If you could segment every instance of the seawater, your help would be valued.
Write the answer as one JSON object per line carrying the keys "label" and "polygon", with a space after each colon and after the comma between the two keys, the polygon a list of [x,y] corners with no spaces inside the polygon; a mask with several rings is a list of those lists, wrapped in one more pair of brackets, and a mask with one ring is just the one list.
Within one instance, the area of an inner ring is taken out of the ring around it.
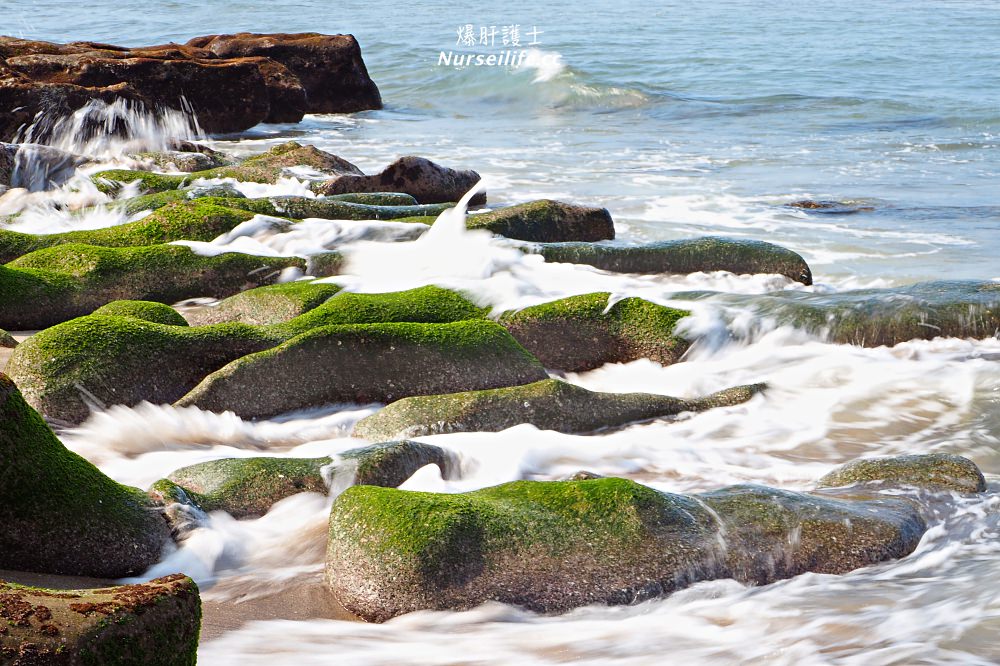
{"label": "seawater", "polygon": [[[86,39],[138,45],[239,30],[349,32],[358,36],[370,72],[382,90],[386,109],[344,116],[311,116],[296,125],[263,125],[240,135],[212,138],[219,149],[248,154],[289,139],[312,143],[374,171],[400,155],[415,154],[482,173],[492,203],[548,197],[608,207],[624,242],[716,234],[773,241],[799,251],[812,265],[818,284],[807,289],[777,276],[623,276],[539,261],[474,233],[372,239],[368,230],[316,220],[294,237],[252,229],[232,240],[272,253],[298,252],[330,239],[349,251],[351,271],[340,279],[350,290],[375,291],[433,283],[458,288],[497,310],[595,290],[671,303],[678,291],[707,290],[747,296],[784,290],[826,293],[861,287],[894,287],[929,279],[1000,279],[1000,4],[967,1],[763,3],[729,0],[705,3],[512,2],[497,4],[272,1],[78,2],[9,0],[1,5],[7,34],[64,41]],[[1000,531],[1000,343],[997,339],[916,341],[874,350],[828,343],[813,333],[759,322],[750,310],[724,315],[710,302],[698,303],[685,326],[700,339],[682,363],[666,368],[642,360],[567,377],[588,388],[692,396],[746,382],[769,381],[772,389],[745,405],[589,436],[570,436],[521,426],[502,432],[423,437],[460,455],[464,474],[453,481],[422,470],[404,487],[453,493],[522,478],[553,479],[580,469],[624,476],[673,492],[699,491],[745,481],[803,490],[833,466],[860,456],[945,451],[969,456],[986,471],[992,494],[943,500],[929,511],[930,528],[913,556],[839,576],[809,575],[754,589],[729,581],[705,582],[671,597],[624,608],[587,608],[549,618],[494,604],[464,613],[418,612],[380,626],[321,619],[258,621],[203,642],[199,655],[206,664],[429,664],[510,663],[987,664],[1000,662]],[[219,457],[332,455],[362,443],[348,437],[351,426],[378,406],[343,405],[256,423],[190,409],[144,405],[103,411],[63,439],[121,482],[144,486],[183,465]],[[200,580],[206,600],[249,603],[278,589],[319,581],[328,498],[301,494],[251,522],[217,515],[148,575],[184,570]],[[438,66],[440,51],[458,50],[459,28],[515,25],[537,33],[521,68]],[[77,224],[105,226],[123,221],[107,210],[81,220],[41,207],[26,220],[35,230]],[[844,201],[840,212],[807,212],[784,205],[802,199]],[[292,179],[260,194],[304,192]],[[61,189],[34,198],[101,197]],[[385,269],[386,263],[407,261],[405,276]]]}

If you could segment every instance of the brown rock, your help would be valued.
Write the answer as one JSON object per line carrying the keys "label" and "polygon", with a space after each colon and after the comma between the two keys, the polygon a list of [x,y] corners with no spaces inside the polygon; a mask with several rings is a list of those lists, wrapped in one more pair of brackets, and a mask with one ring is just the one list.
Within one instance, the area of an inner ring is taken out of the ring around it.
{"label": "brown rock", "polygon": [[[317,193],[323,195],[365,192],[399,192],[410,194],[421,204],[441,203],[457,201],[481,179],[477,172],[469,170],[461,171],[442,166],[422,157],[407,156],[398,159],[376,175],[342,175],[323,183],[317,187]],[[476,205],[486,203],[486,193],[482,192],[474,197],[470,203]]]}
{"label": "brown rock", "polygon": [[[207,132],[241,131],[263,121],[298,122],[304,113],[348,112],[382,107],[378,89],[368,76],[357,42],[351,35],[259,35],[245,34],[196,38],[186,45],[173,44],[129,49],[110,45],[84,42],[61,45],[0,36],[0,86],[5,102],[0,113],[0,138],[10,138],[42,112],[49,123],[97,98],[108,102],[120,98],[152,108],[161,107],[180,109],[185,100]],[[36,139],[46,132],[43,127],[35,132]]]}

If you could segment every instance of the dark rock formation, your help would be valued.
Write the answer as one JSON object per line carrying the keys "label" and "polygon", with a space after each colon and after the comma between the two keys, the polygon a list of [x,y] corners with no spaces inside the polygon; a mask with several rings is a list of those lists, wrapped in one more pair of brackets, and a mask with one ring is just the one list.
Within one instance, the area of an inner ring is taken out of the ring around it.
{"label": "dark rock formation", "polygon": [[[421,204],[456,202],[481,179],[478,173],[470,170],[460,171],[439,165],[422,157],[408,156],[397,159],[376,175],[344,175],[321,183],[314,188],[317,194],[326,195],[367,192],[400,192],[412,195]],[[474,205],[485,203],[487,195],[482,191],[469,202]]]}

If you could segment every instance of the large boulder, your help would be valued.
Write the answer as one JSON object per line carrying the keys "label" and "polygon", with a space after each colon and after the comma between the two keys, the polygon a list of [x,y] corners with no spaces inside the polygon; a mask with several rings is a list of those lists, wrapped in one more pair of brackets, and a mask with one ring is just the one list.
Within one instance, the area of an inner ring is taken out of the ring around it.
{"label": "large boulder", "polygon": [[790,250],[767,242],[714,237],[656,242],[639,245],[599,245],[583,243],[562,243],[540,244],[527,249],[543,256],[547,262],[586,264],[611,272],[647,274],[687,274],[697,272],[726,271],[738,274],[779,274],[806,285],[812,285],[812,273],[804,258]]}
{"label": "large boulder", "polygon": [[647,357],[665,366],[678,361],[688,347],[687,341],[674,334],[677,321],[690,313],[655,304],[639,298],[623,298],[609,307],[610,293],[595,293],[571,297],[503,314],[498,321],[548,368],[573,372],[589,370],[607,363],[623,363]]}
{"label": "large boulder", "polygon": [[531,423],[540,429],[571,433],[586,433],[609,427],[621,426],[633,422],[743,403],[765,388],[762,384],[730,388],[699,399],[683,399],[647,393],[611,393],[595,392],[554,379],[548,379],[525,385],[494,389],[469,391],[440,395],[421,395],[397,400],[376,413],[361,420],[354,429],[353,436],[374,441],[414,437],[454,432],[499,431],[524,423]]}
{"label": "large boulder", "polygon": [[[476,171],[460,171],[439,165],[424,158],[405,155],[383,169],[380,173],[372,175],[343,175],[316,185],[314,189],[318,194],[329,195],[356,192],[400,192],[410,194],[421,204],[452,202],[460,200],[481,178]],[[469,204],[478,205],[486,202],[486,192],[481,192],[473,197]]]}
{"label": "large boulder", "polygon": [[917,507],[907,499],[844,500],[754,486],[737,486],[699,495],[680,495],[660,492],[625,479],[605,478],[579,481],[521,481],[461,494],[437,494],[364,486],[351,487],[337,498],[331,511],[325,580],[343,606],[368,620],[383,621],[404,613],[425,609],[467,609],[488,601],[510,603],[540,612],[555,613],[590,604],[629,604],[677,590],[700,580],[729,577],[757,585],[807,572],[840,573],[911,553],[926,528]]}
{"label": "large boulder", "polygon": [[175,245],[113,248],[68,243],[32,252],[0,268],[0,326],[15,330],[40,329],[90,313],[103,305],[118,300],[141,300],[171,303],[188,298],[206,296],[225,297],[246,289],[276,282],[284,268],[305,268],[305,261],[297,258],[262,257],[233,253],[226,253],[211,257],[198,255],[189,248]]}
{"label": "large boulder", "polygon": [[399,486],[419,469],[429,464],[437,465],[446,479],[455,472],[456,464],[450,455],[438,446],[400,440],[346,451],[336,456],[307,459],[264,457],[222,459],[200,463],[176,470],[152,487],[151,494],[163,502],[181,502],[205,512],[222,510],[237,518],[257,517],[263,515],[277,502],[287,497],[304,492],[328,494],[332,489],[338,492],[351,485]]}
{"label": "large boulder", "polygon": [[140,584],[78,590],[56,590],[24,586],[0,580],[0,616],[4,621],[0,636],[0,663],[16,666],[42,664],[53,666],[72,666],[82,664],[143,664],[151,666],[193,666],[196,662],[201,620],[201,605],[198,588],[192,580],[181,573]]}
{"label": "large boulder", "polygon": [[818,481],[817,488],[827,488],[858,485],[906,486],[938,491],[944,490],[965,493],[975,493],[986,491],[986,483],[981,471],[971,460],[957,455],[936,453],[860,459],[848,463],[830,472]]}
{"label": "large boulder", "polygon": [[239,132],[265,121],[297,122],[306,113],[350,112],[381,107],[381,98],[364,65],[356,39],[349,35],[298,34],[253,35],[247,34],[194,38],[189,44],[131,48],[92,43],[54,44],[4,37],[0,39],[0,86],[6,102],[0,117],[0,139],[9,138],[40,115],[51,121],[78,109],[95,99],[107,102],[122,99],[149,108],[191,109],[206,132]]}
{"label": "large boulder", "polygon": [[550,200],[539,200],[467,216],[468,229],[482,229],[512,239],[535,242],[590,242],[615,239],[613,219],[607,209],[577,205]]}
{"label": "large boulder", "polygon": [[470,320],[444,324],[396,323],[324,326],[307,331],[270,350],[245,356],[208,375],[198,386],[177,402],[177,406],[192,406],[211,411],[231,411],[244,418],[264,418],[295,410],[335,403],[391,402],[408,396],[512,386],[545,379],[545,368],[496,323],[483,320]]}
{"label": "large boulder", "polygon": [[159,560],[170,533],[163,516],[141,490],[117,484],[91,464],[62,445],[36,411],[26,404],[17,387],[6,375],[0,374],[0,504],[0,569],[114,578],[138,574]]}
{"label": "large boulder", "polygon": [[265,34],[240,33],[195,38],[189,41],[189,45],[205,49],[223,58],[263,57],[280,63],[294,75],[305,92],[305,113],[347,113],[360,110],[382,108],[382,102],[378,88],[368,75],[357,41],[352,35],[324,35],[316,33],[286,34]]}

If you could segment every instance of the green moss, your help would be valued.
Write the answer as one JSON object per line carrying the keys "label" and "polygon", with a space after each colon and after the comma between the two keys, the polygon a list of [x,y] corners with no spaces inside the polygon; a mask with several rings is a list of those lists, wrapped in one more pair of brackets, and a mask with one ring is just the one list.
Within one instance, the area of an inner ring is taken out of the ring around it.
{"label": "green moss", "polygon": [[188,326],[187,320],[170,306],[160,303],[145,301],[126,300],[128,301],[115,301],[95,310],[92,314],[129,317],[155,323],[177,326]]}
{"label": "green moss", "polygon": [[689,343],[675,334],[676,323],[691,313],[655,304],[638,298],[624,298],[608,308],[610,293],[594,293],[557,300],[503,315],[498,320],[548,367],[566,371],[584,371],[612,362],[626,362],[641,358],[648,358],[665,365],[676,362],[687,349]]}
{"label": "green moss", "polygon": [[[376,558],[415,561],[420,572],[428,578],[454,578],[454,571],[480,564],[488,553],[499,551],[536,556],[559,557],[580,549],[595,553],[606,550],[639,548],[648,535],[648,523],[662,513],[671,514],[676,510],[668,496],[624,478],[605,478],[593,480],[556,482],[518,481],[467,493],[445,494],[405,491],[361,485],[346,490],[338,499],[331,514],[331,532],[355,530],[349,524],[360,525],[372,537],[360,545]],[[691,510],[691,522],[704,510]],[[681,504],[695,506],[692,500],[675,500]]]}
{"label": "green moss", "polygon": [[667,273],[684,274],[724,270],[738,274],[779,274],[807,285],[812,284],[811,270],[802,257],[791,250],[766,242],[715,237],[656,242],[635,246],[612,245],[572,242],[540,243],[529,250],[540,254],[549,262],[587,264],[610,272],[653,274]]}
{"label": "green moss", "polygon": [[362,324],[392,322],[443,323],[485,318],[488,309],[479,307],[458,293],[435,286],[427,286],[405,291],[373,294],[340,292],[314,309],[286,323],[275,327],[285,335],[295,335],[317,327],[341,324]]}
{"label": "green moss", "polygon": [[117,194],[123,186],[138,181],[142,192],[160,192],[178,189],[195,178],[195,174],[179,176],[145,171],[123,170],[108,170],[96,173],[91,178],[98,190],[107,194]]}
{"label": "green moss", "polygon": [[126,299],[145,300],[171,303],[197,296],[225,297],[248,286],[258,286],[274,281],[281,269],[292,266],[303,268],[306,262],[295,258],[273,258],[231,253],[210,257],[198,255],[186,247],[173,245],[115,248],[75,244],[66,244],[40,250],[24,256],[0,268],[0,326],[18,330],[43,328],[88,313],[109,302]]}
{"label": "green moss", "polygon": [[524,385],[439,395],[421,395],[398,400],[359,422],[352,435],[374,441],[455,432],[496,432],[524,423],[530,423],[541,429],[570,433],[586,433],[639,421],[743,403],[764,389],[764,385],[735,387],[698,399],[683,399],[647,393],[612,393],[594,392],[553,378]]}
{"label": "green moss", "polygon": [[27,405],[13,382],[6,375],[0,375],[0,470],[4,480],[0,490],[0,568],[70,574],[115,577],[138,573],[157,560],[167,535],[162,518],[153,511],[151,503],[142,491],[115,483],[81,457],[65,449],[35,410]]}
{"label": "green moss", "polygon": [[210,241],[252,218],[254,213],[243,210],[214,205],[210,200],[168,202],[142,220],[100,229],[75,231],[43,235],[20,234],[15,232],[0,232],[0,258],[7,262],[34,251],[65,244],[82,244],[106,247],[137,247],[167,243],[179,240]]}

